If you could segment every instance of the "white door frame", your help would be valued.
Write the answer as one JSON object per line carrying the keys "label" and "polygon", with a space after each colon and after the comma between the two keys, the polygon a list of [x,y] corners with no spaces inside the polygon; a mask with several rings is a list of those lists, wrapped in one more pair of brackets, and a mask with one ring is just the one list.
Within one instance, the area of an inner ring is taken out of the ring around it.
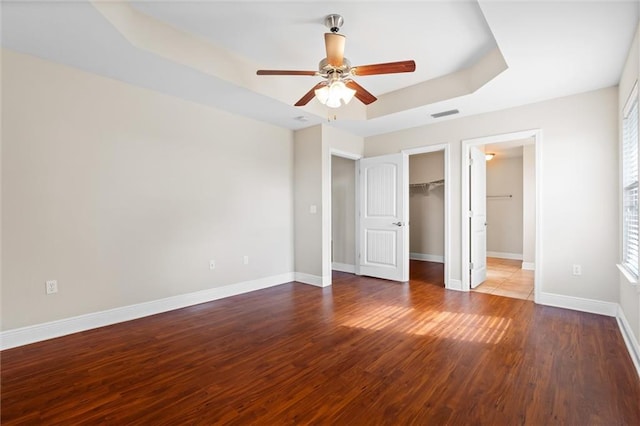
{"label": "white door frame", "polygon": [[[402,150],[401,152],[407,157],[407,165],[408,163],[408,156],[412,155],[443,151],[444,155],[444,178],[445,182],[444,193],[444,276],[445,288],[456,290],[460,290],[459,285],[459,281],[450,279],[449,272],[450,272],[451,250],[450,238],[451,234],[450,206],[452,182],[450,176],[450,147],[448,143],[443,143]],[[408,201],[409,197],[409,187],[402,189],[406,191],[405,196]]]}
{"label": "white door frame", "polygon": [[[328,183],[327,187],[328,191],[328,196],[324,197],[327,210],[323,210],[323,224],[323,231],[322,235],[323,239],[322,247],[323,253],[322,257],[324,281],[322,286],[327,286],[332,284],[331,246],[332,230],[332,180],[332,166],[331,158],[335,156],[356,161],[362,158],[362,155],[336,149],[330,147],[329,154],[329,159],[327,167]],[[359,235],[357,226],[356,225],[354,264],[355,274],[359,274],[358,249],[359,251]],[[359,188],[357,177],[358,169],[356,164],[354,171],[355,192],[356,222],[358,217],[357,210],[358,210]]]}
{"label": "white door frame", "polygon": [[461,169],[462,173],[461,182],[461,270],[462,291],[470,291],[469,252],[469,247],[470,230],[468,218],[470,189],[469,180],[469,169],[470,163],[469,159],[470,147],[507,142],[522,139],[533,138],[535,147],[535,199],[536,203],[535,220],[536,229],[535,234],[535,255],[534,288],[534,299],[537,304],[542,287],[542,243],[541,239],[542,229],[542,222],[540,213],[542,209],[541,201],[542,187],[542,129],[532,129],[515,132],[484,137],[462,140],[461,149]]}

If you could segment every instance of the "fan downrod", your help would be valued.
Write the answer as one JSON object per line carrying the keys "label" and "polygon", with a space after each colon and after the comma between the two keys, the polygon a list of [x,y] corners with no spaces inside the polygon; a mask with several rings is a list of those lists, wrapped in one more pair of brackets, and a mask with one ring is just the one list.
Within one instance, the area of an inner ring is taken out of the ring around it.
{"label": "fan downrod", "polygon": [[342,16],[338,14],[330,14],[325,17],[324,24],[327,28],[329,28],[332,33],[338,33],[338,32],[343,24],[344,24],[344,20]]}

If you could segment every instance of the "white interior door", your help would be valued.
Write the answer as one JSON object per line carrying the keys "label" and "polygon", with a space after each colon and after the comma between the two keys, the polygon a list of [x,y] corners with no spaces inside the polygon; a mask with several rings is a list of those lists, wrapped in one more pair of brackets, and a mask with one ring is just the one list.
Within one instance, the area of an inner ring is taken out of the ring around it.
{"label": "white interior door", "polygon": [[401,153],[362,159],[358,162],[359,176],[359,273],[363,275],[404,282],[409,280],[408,211],[408,168],[406,164],[406,156]]}
{"label": "white interior door", "polygon": [[484,152],[477,147],[471,147],[470,150],[471,163],[470,168],[470,211],[469,215],[470,225],[470,284],[473,289],[486,280],[487,271],[486,264],[486,248],[487,232],[486,228],[487,224],[486,219],[486,161]]}

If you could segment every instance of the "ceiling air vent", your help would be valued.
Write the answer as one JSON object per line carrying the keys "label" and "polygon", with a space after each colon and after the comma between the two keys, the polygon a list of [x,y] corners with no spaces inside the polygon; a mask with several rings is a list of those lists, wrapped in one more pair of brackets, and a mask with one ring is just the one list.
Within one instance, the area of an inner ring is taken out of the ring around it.
{"label": "ceiling air vent", "polygon": [[450,110],[437,113],[430,115],[434,118],[438,118],[451,115],[458,114],[459,112],[459,110],[455,109],[451,110]]}

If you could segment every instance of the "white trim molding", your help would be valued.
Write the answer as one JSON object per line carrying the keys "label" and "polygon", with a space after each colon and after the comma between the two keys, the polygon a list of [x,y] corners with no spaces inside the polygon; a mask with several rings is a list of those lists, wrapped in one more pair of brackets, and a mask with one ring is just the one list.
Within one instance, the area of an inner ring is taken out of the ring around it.
{"label": "white trim molding", "polygon": [[503,252],[487,251],[486,253],[487,257],[491,257],[503,259],[516,260],[523,260],[523,256],[522,253],[511,253]]}
{"label": "white trim molding", "polygon": [[467,291],[463,289],[462,281],[457,279],[449,279],[445,284],[445,288],[449,290],[460,291]]}
{"label": "white trim molding", "polygon": [[607,302],[591,299],[582,298],[551,293],[543,292],[539,292],[536,296],[535,302],[542,305],[557,307],[578,311],[603,315],[611,317],[616,317],[618,310],[618,304],[613,302]]}
{"label": "white trim molding", "polygon": [[348,273],[355,274],[355,265],[351,264],[346,264],[337,262],[333,262],[332,265],[332,270],[342,272]]}
{"label": "white trim molding", "polygon": [[288,273],[209,289],[142,303],[96,312],[49,322],[5,331],[0,333],[0,349],[2,350],[63,336],[79,332],[123,322],[203,303],[271,287],[294,281],[294,273]]}
{"label": "white trim molding", "polygon": [[624,314],[624,312],[620,305],[618,305],[616,319],[620,329],[623,338],[632,361],[640,378],[640,345],[635,337],[633,331]]}
{"label": "white trim molding", "polygon": [[522,262],[521,269],[524,270],[535,271],[535,263],[531,262]]}
{"label": "white trim molding", "polygon": [[624,278],[628,283],[630,285],[637,287],[638,292],[640,293],[640,285],[638,285],[638,278],[636,277],[627,270],[627,268],[620,264],[616,264],[617,267]]}
{"label": "white trim molding", "polygon": [[319,287],[325,287],[331,285],[331,281],[330,276],[320,276],[299,272],[294,273],[295,281],[300,283],[314,286]]}
{"label": "white trim molding", "polygon": [[414,252],[410,253],[410,259],[412,260],[427,261],[439,263],[445,263],[444,258],[444,256],[440,255],[427,254],[421,253],[412,253]]}

